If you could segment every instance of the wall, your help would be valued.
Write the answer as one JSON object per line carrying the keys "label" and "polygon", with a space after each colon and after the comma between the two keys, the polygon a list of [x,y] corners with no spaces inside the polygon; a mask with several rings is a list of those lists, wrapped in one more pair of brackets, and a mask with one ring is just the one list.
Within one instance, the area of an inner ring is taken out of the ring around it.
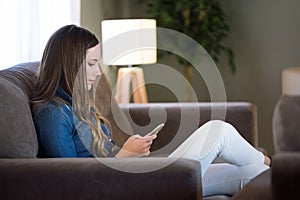
{"label": "wall", "polygon": [[226,67],[220,67],[226,87],[227,96],[229,101],[241,100],[250,101],[256,104],[258,109],[259,141],[261,146],[265,147],[270,153],[273,153],[272,120],[273,111],[277,100],[281,94],[281,71],[285,68],[289,67],[300,66],[300,58],[299,54],[300,50],[300,25],[299,21],[300,17],[300,1],[294,0],[287,0],[283,1],[275,0],[254,0],[250,1],[230,0],[225,1],[221,1],[228,16],[229,24],[231,28],[231,34],[228,43],[233,49],[236,56],[237,72],[234,76],[230,74]]}
{"label": "wall", "polygon": [[[281,94],[281,70],[287,67],[300,66],[300,58],[299,54],[300,50],[300,24],[298,21],[300,14],[298,10],[300,7],[300,1],[294,0],[287,0],[283,1],[275,0],[253,0],[249,1],[233,0],[227,0],[225,1],[220,1],[228,17],[228,22],[231,28],[231,33],[229,38],[226,42],[234,51],[236,60],[237,68],[236,74],[231,74],[227,65],[224,59],[218,64],[225,86],[228,101],[250,101],[257,105],[258,111],[259,145],[267,149],[271,155],[273,152],[273,142],[271,124],[273,110],[277,100]],[[113,0],[109,1],[101,0],[91,0],[87,1],[82,1],[82,8],[81,19],[82,25],[90,29],[100,35],[100,23],[101,19],[124,17],[133,18],[146,16],[143,5],[137,3],[140,0]],[[174,99],[174,96],[164,90],[160,87],[152,87],[148,91],[152,101],[168,101]],[[209,100],[209,97],[201,79],[194,77],[193,84],[201,100]],[[114,84],[116,69],[111,68],[109,73],[112,86]],[[178,65],[175,61],[171,61],[172,65],[181,73],[183,72],[182,66]],[[183,84],[174,82],[174,83],[179,90],[184,90]]]}

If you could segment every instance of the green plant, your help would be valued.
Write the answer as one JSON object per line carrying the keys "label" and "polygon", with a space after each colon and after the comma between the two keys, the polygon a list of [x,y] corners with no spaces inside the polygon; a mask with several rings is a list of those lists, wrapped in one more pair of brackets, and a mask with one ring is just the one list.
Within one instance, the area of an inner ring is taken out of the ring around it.
{"label": "green plant", "polygon": [[[232,50],[224,45],[223,42],[228,36],[229,31],[229,27],[226,22],[226,16],[217,0],[151,0],[147,2],[147,11],[151,16],[157,20],[157,26],[170,29],[175,30],[187,35],[195,40],[204,47],[204,48],[209,54],[215,62],[218,62],[221,54],[225,53],[227,57],[229,66],[233,74],[236,70],[234,59],[234,54]],[[180,60],[181,63],[187,61]]]}

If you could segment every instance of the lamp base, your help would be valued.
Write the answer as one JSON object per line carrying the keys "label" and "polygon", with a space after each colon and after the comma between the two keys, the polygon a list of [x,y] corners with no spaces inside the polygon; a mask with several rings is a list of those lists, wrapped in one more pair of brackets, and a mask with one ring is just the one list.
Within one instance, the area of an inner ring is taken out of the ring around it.
{"label": "lamp base", "polygon": [[147,103],[148,101],[144,77],[144,73],[142,68],[135,67],[131,67],[129,68],[121,68],[118,70],[117,89],[115,96],[117,102],[120,103],[129,103],[131,94],[130,92],[132,87],[132,90],[134,103]]}

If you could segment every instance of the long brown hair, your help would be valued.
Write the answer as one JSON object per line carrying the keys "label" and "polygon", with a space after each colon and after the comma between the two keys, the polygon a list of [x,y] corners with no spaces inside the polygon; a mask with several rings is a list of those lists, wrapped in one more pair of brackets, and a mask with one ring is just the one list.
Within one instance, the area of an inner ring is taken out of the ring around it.
{"label": "long brown hair", "polygon": [[[95,107],[93,97],[91,99],[87,88],[86,71],[86,50],[100,44],[95,35],[83,28],[73,25],[67,25],[56,31],[50,38],[47,43],[43,53],[42,59],[37,76],[36,89],[32,101],[33,105],[44,104],[53,99],[58,102],[66,103],[64,100],[55,96],[56,90],[60,87],[68,94],[72,97],[73,111],[80,120],[88,124],[91,128],[94,140],[93,141],[91,152],[94,156],[105,155],[104,143],[105,137],[106,137],[101,128],[100,121],[109,126],[110,126],[108,122]],[[92,122],[91,117],[92,115],[96,120],[96,124]]]}

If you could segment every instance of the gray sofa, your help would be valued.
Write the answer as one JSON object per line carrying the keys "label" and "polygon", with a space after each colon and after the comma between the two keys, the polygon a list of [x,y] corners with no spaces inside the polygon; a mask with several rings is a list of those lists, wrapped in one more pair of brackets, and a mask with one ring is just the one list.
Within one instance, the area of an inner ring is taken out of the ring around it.
{"label": "gray sofa", "polygon": [[[97,90],[97,99],[99,103],[99,108],[110,121],[114,134],[118,136],[115,140],[120,144],[125,141],[128,136],[118,125],[120,123],[115,120],[113,113],[118,113],[118,118],[122,119],[121,124],[128,132],[148,132],[142,127],[150,123],[151,119],[158,119],[165,115],[165,126],[152,146],[153,154],[148,158],[128,158],[124,159],[106,158],[97,159],[89,158],[37,158],[38,144],[32,118],[29,100],[32,94],[36,72],[39,62],[21,64],[5,70],[0,71],[0,97],[1,101],[0,110],[0,199],[128,199],[202,199],[200,163],[186,159],[179,159],[171,162],[168,158],[163,157],[175,148],[198,127],[212,118],[210,114],[214,113],[213,119],[222,119],[221,109],[226,108],[226,116],[225,120],[233,124],[250,143],[257,147],[257,129],[256,108],[253,104],[244,102],[212,103],[168,103],[130,104],[117,106],[115,102],[110,100],[111,91],[106,80],[102,79],[101,89]],[[117,169],[110,166],[117,166],[127,170],[136,169],[144,170],[154,168],[158,166],[158,170],[141,173],[131,173]],[[228,199],[228,196],[221,195],[212,197],[206,197],[206,199]],[[174,145],[169,145],[173,138],[179,136]],[[183,126],[179,126],[182,119],[186,120]],[[195,127],[195,119],[198,120]]]}

